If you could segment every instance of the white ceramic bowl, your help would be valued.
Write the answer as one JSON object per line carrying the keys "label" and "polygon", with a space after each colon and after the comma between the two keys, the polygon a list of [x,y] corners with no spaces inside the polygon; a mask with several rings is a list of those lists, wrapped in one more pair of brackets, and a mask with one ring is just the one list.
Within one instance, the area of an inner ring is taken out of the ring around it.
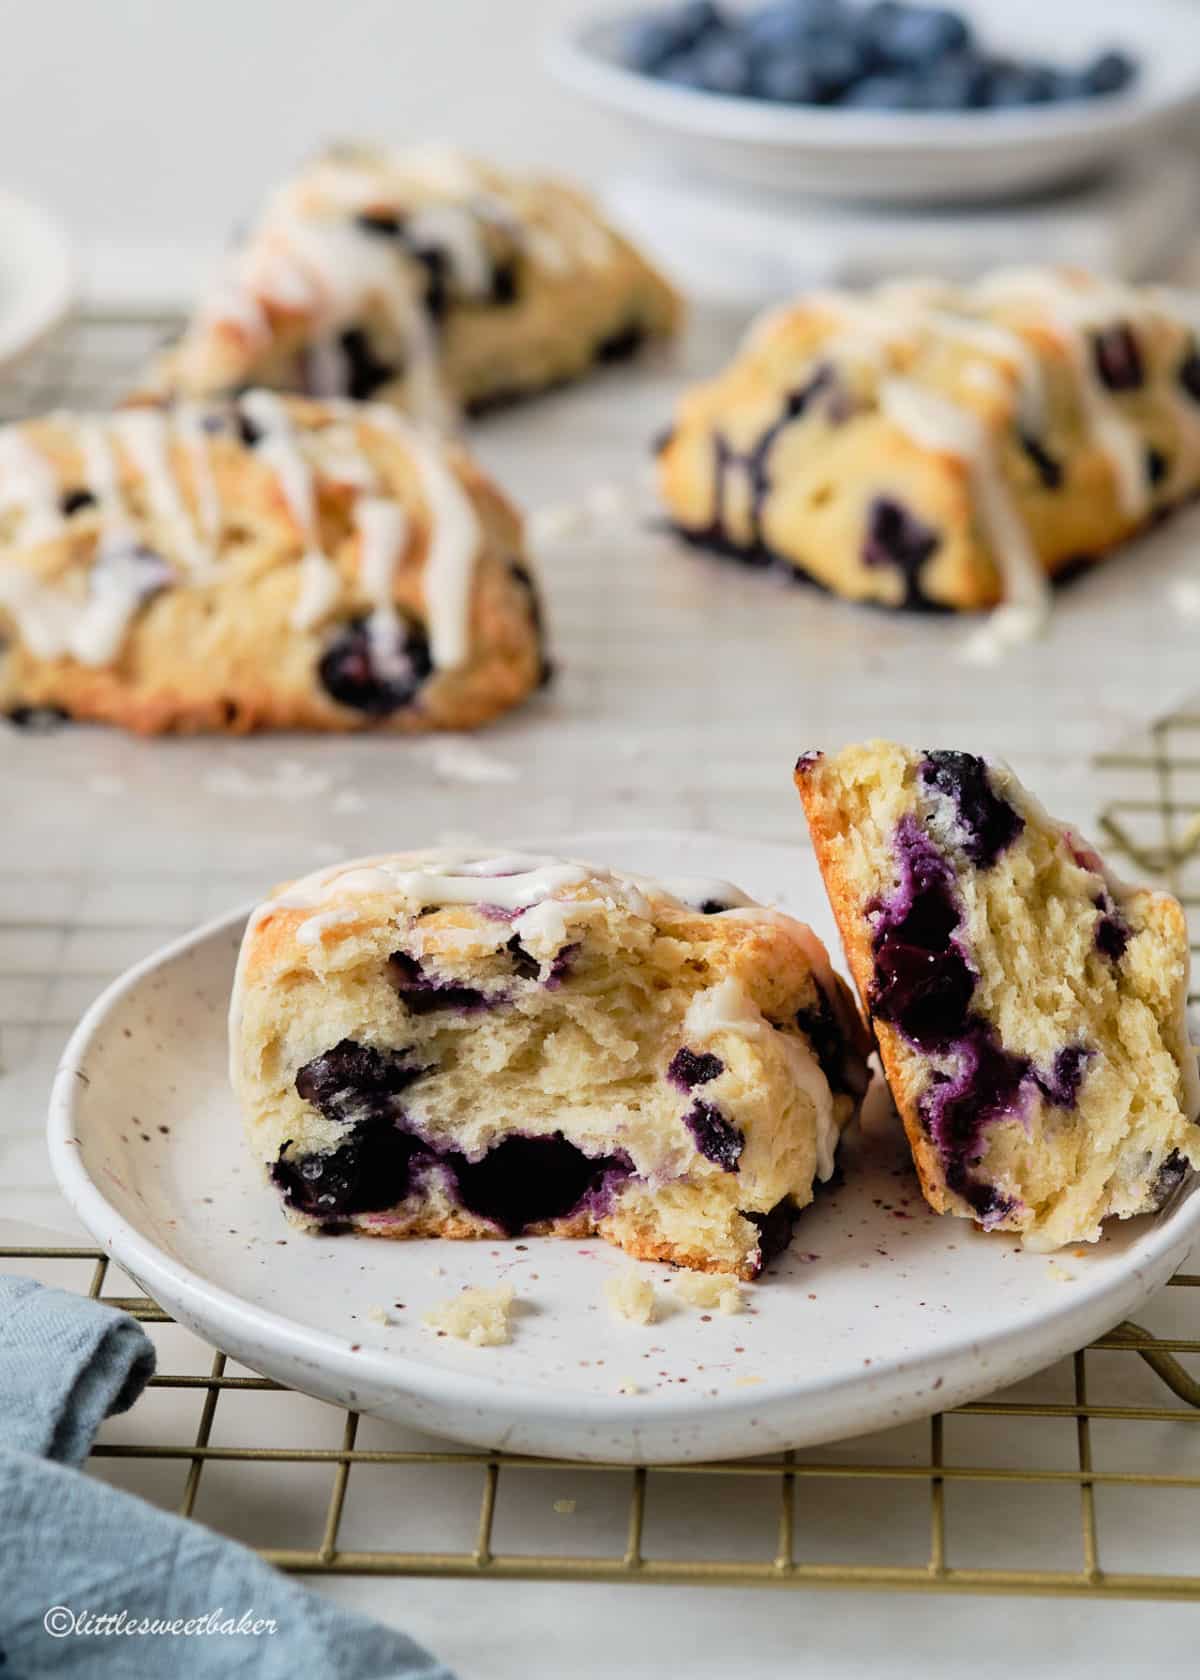
{"label": "white ceramic bowl", "polygon": [[63,230],[45,211],[15,195],[0,190],[0,368],[11,365],[40,342],[63,319],[71,306],[74,292],[74,266],[69,243]]}
{"label": "white ceramic bowl", "polygon": [[548,63],[565,85],[640,127],[660,157],[689,171],[770,191],[884,203],[986,200],[1053,187],[1083,177],[1146,144],[1200,109],[1200,14],[1192,0],[1106,0],[1102,7],[1065,0],[968,0],[959,8],[975,17],[982,37],[992,50],[1077,65],[1114,43],[1137,55],[1142,71],[1129,92],[1101,99],[1019,109],[965,113],[892,113],[781,105],[678,88],[624,68],[618,58],[619,31],[629,15],[585,22],[563,32],[548,44]]}
{"label": "white ceramic bowl", "polygon": [[[874,1430],[961,1403],[1023,1378],[1131,1314],[1179,1266],[1200,1229],[1200,1194],[1185,1192],[1159,1215],[1113,1225],[1092,1249],[1051,1260],[924,1208],[899,1125],[878,1088],[865,1123],[843,1142],[844,1184],[822,1192],[800,1219],[791,1247],[746,1294],[746,1311],[732,1317],[671,1306],[670,1268],[649,1264],[665,1314],[650,1327],[614,1322],[604,1304],[603,1281],[631,1263],[601,1241],[383,1242],[304,1235],[287,1226],[277,1197],[247,1153],[226,1070],[225,1015],[243,914],[226,918],[156,954],[113,985],[85,1016],[63,1057],[51,1101],[50,1150],[56,1177],[79,1218],[131,1276],[184,1323],[250,1367],[317,1396],[434,1432],[508,1450],[625,1462],[749,1455]],[[804,916],[827,941],[836,935],[811,852],[694,834],[577,835],[556,849],[658,873],[729,874],[757,896]],[[522,1304],[510,1345],[480,1349],[430,1335],[421,1314],[464,1284],[493,1284],[510,1280]]]}

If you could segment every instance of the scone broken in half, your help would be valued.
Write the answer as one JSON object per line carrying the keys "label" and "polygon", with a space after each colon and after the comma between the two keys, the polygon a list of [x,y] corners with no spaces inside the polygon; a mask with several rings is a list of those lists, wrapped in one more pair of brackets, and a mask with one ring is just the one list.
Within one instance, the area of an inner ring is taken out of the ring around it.
{"label": "scone broken in half", "polygon": [[872,1021],[885,1071],[907,1132],[926,1198],[934,1209],[973,1218],[984,1228],[1020,1232],[1031,1247],[1096,1240],[1103,1220],[1157,1210],[1200,1158],[1200,1092],[1185,1020],[1190,945],[1179,903],[1164,893],[1122,886],[1072,831],[1052,821],[1007,769],[962,752],[917,752],[878,742],[800,758],[795,776],[853,975]]}
{"label": "scone broken in half", "polygon": [[536,689],[545,671],[538,592],[524,553],[520,516],[466,454],[380,405],[309,402],[252,390],[234,401],[96,416],[57,415],[0,430],[0,712],[56,708],[74,717],[112,722],[143,732],[301,728],[326,730],[468,728],[493,718]]}
{"label": "scone broken in half", "polygon": [[717,881],[657,883],[553,858],[434,852],[390,855],[335,867],[282,888],[253,914],[242,947],[231,1019],[232,1078],[245,1114],[250,1149],[269,1175],[294,1222],[314,1230],[352,1230],[384,1237],[600,1234],[634,1255],[751,1279],[789,1238],[793,1217],[833,1173],[839,1133],[855,1113],[866,1082],[864,1034],[848,993],[811,929]]}

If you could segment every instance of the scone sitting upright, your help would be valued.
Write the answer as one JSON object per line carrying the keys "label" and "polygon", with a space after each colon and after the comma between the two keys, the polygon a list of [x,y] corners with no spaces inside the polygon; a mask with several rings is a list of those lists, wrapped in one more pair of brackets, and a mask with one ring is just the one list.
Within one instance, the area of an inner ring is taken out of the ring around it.
{"label": "scone sitting upright", "polygon": [[47,707],[144,732],[297,728],[343,730],[377,726],[406,731],[470,727],[493,718],[535,690],[545,670],[537,589],[525,559],[520,517],[465,453],[377,405],[307,402],[253,390],[232,402],[89,417],[61,414],[0,430],[0,712]]}
{"label": "scone sitting upright", "polygon": [[800,758],[795,776],[852,972],[877,1036],[880,1054],[931,1207],[976,1219],[984,1228],[1019,1232],[1036,1248],[1098,1239],[1102,1219],[1156,1210],[1200,1159],[1200,1091],[1185,1019],[1190,950],[1183,911],[1166,893],[1122,886],[1078,837],[1050,819],[1007,769],[962,752],[916,752],[879,742]]}
{"label": "scone sitting upright", "polygon": [[675,328],[681,307],[670,287],[601,216],[585,195],[555,180],[507,174],[447,148],[424,147],[402,152],[347,145],[322,156],[278,190],[175,346],[149,369],[140,396],[229,396],[250,383],[314,396],[382,400],[436,419],[455,407],[474,410],[565,381]]}
{"label": "scone sitting upright", "polygon": [[661,494],[671,520],[688,538],[754,563],[778,562],[849,599],[911,609],[973,609],[1005,603],[1034,629],[1048,608],[1047,579],[1095,559],[1200,489],[1200,355],[1194,326],[1165,292],[1117,285],[1072,269],[1000,271],[965,289],[936,282],[895,283],[864,294],[818,292],[762,319],[724,373],[684,394],[657,461]]}
{"label": "scone sitting upright", "polygon": [[792,1217],[832,1174],[839,1133],[856,1111],[866,1080],[864,1035],[852,1002],[810,929],[716,881],[656,883],[553,858],[435,853],[394,854],[332,868],[281,889],[253,914],[243,944],[231,1015],[232,1079],[246,1118],[250,1145],[299,1225],[393,1237],[600,1234],[635,1255],[750,1278],[789,1237]]}

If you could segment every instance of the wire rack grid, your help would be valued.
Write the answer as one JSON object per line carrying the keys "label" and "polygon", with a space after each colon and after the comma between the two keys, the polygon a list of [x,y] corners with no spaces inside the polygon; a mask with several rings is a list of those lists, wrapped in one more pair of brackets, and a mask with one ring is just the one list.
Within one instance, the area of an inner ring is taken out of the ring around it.
{"label": "wire rack grid", "polygon": [[[274,1476],[258,1503],[258,1525],[235,1532],[271,1562],[294,1573],[643,1582],[1200,1600],[1200,1545],[1193,1501],[1200,1491],[1200,1293],[1200,1273],[1181,1273],[1142,1314],[1020,1388],[878,1437],[758,1460],[631,1469],[451,1448],[295,1395],[192,1338],[93,1247],[0,1246],[0,1260],[132,1312],[158,1342],[160,1371],[134,1413],[104,1429],[89,1464],[95,1473],[227,1529],[223,1477]],[[14,967],[0,963],[0,1039],[8,1066],[22,1047],[31,1090],[79,1007],[120,960],[125,935],[140,943],[176,930],[133,917],[113,893],[31,912],[24,879],[0,896],[0,959],[5,935],[18,935]],[[1109,843],[1195,908],[1200,905],[1200,712],[1182,711],[1096,764],[1110,791],[1102,821]],[[53,406],[106,405],[175,320],[169,312],[89,314],[5,381],[0,413],[6,419]],[[32,994],[27,985],[59,973],[66,940],[102,930],[106,965],[82,955],[64,990]],[[1156,1528],[1175,1537],[1154,1558],[1124,1541],[1134,1500],[1153,1501]],[[535,1549],[509,1543],[511,1509],[550,1517],[555,1540]],[[355,1501],[393,1476],[383,1519],[359,1520]],[[420,1544],[398,1545],[405,1504],[420,1510]],[[20,968],[43,935],[51,939],[35,975]],[[233,875],[207,888],[222,904],[235,894]],[[307,1520],[312,1543],[297,1544]]]}

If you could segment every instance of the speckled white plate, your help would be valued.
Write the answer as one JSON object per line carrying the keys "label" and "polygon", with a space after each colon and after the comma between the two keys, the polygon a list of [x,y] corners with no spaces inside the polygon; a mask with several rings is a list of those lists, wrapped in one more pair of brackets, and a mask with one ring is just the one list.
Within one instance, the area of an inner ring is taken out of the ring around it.
{"label": "speckled white plate", "polygon": [[[72,1037],[54,1085],[50,1122],[51,1157],[61,1186],[81,1220],[139,1283],[186,1324],[249,1366],[318,1396],[453,1437],[515,1451],[629,1462],[748,1455],[869,1431],[977,1397],[1031,1373],[1131,1314],[1181,1263],[1200,1229],[1200,1195],[1183,1193],[1164,1213],[1119,1225],[1095,1247],[1049,1259],[926,1211],[884,1092],[875,1090],[864,1126],[843,1144],[844,1186],[823,1193],[798,1223],[791,1250],[745,1293],[748,1310],[730,1318],[671,1304],[670,1269],[652,1265],[665,1315],[649,1328],[612,1321],[601,1296],[604,1279],[631,1262],[602,1242],[391,1243],[303,1236],[287,1226],[277,1199],[242,1150],[239,1117],[226,1082],[225,1014],[243,914],[198,930],[132,970],[97,1001]],[[837,942],[812,855],[801,850],[684,834],[575,835],[554,849],[649,873],[721,875],[807,919],[832,946]],[[510,1279],[521,1303],[510,1345],[479,1349],[429,1334],[420,1316],[460,1287]],[[389,1311],[387,1326],[373,1321],[372,1307]]]}

